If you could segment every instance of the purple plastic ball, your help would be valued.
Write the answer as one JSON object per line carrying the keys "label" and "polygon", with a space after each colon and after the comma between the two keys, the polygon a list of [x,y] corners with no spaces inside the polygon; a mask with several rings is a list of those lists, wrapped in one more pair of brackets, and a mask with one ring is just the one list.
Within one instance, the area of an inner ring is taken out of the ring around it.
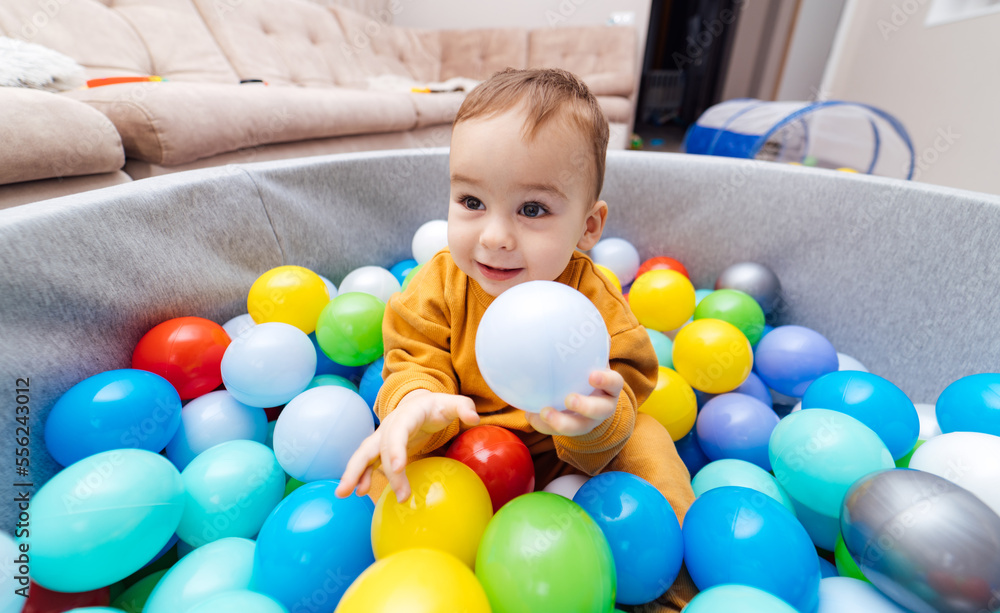
{"label": "purple plastic ball", "polygon": [[772,432],[779,422],[779,418],[773,410],[756,398],[745,394],[727,393],[718,396],[707,402],[698,415],[696,426],[699,443],[705,454],[712,460],[727,459],[739,459],[752,463],[768,471],[772,470],[768,454],[768,444]]}
{"label": "purple plastic ball", "polygon": [[775,328],[760,341],[754,353],[755,370],[767,386],[784,395],[801,398],[810,384],[821,376],[838,370],[839,364],[837,353],[830,341],[814,330],[800,326],[788,325]]}

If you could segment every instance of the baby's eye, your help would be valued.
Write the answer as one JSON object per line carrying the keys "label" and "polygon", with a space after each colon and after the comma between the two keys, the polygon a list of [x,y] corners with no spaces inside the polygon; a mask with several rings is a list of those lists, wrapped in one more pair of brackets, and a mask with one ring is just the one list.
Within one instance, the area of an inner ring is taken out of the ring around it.
{"label": "baby's eye", "polygon": [[547,209],[541,204],[532,202],[524,204],[521,209],[521,213],[528,218],[536,218],[547,214]]}
{"label": "baby's eye", "polygon": [[467,209],[472,210],[480,210],[485,208],[483,204],[478,198],[472,197],[467,196],[460,199],[460,201]]}

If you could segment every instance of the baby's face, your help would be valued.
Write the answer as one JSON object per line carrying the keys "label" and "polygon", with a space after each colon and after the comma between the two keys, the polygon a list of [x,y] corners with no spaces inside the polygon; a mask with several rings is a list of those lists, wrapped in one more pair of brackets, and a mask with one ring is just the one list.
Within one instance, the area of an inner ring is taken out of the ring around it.
{"label": "baby's face", "polygon": [[494,297],[515,285],[531,280],[554,280],[563,271],[576,248],[588,251],[599,238],[607,208],[605,204],[594,200],[594,164],[590,144],[562,118],[553,119],[539,128],[531,140],[522,138],[523,110],[518,107],[500,115],[463,121],[454,127],[450,155],[451,194],[448,221],[448,242],[452,256],[458,267]]}

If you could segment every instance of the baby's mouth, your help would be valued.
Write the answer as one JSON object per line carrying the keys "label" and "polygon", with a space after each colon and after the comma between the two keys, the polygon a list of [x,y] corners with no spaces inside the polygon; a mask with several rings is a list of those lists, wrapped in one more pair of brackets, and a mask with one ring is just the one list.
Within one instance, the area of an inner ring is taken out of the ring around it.
{"label": "baby's mouth", "polygon": [[524,268],[502,268],[489,266],[480,262],[476,262],[477,266],[484,277],[491,280],[495,280],[499,281],[511,279],[521,272]]}

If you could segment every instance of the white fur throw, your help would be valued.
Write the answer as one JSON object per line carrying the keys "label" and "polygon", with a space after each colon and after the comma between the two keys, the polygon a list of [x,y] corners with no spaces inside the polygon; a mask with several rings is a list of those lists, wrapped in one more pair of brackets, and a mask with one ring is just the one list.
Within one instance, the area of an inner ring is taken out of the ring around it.
{"label": "white fur throw", "polygon": [[40,45],[6,37],[0,37],[0,86],[33,88],[53,92],[72,90],[83,86],[86,81],[84,68],[71,58],[61,53]]}

